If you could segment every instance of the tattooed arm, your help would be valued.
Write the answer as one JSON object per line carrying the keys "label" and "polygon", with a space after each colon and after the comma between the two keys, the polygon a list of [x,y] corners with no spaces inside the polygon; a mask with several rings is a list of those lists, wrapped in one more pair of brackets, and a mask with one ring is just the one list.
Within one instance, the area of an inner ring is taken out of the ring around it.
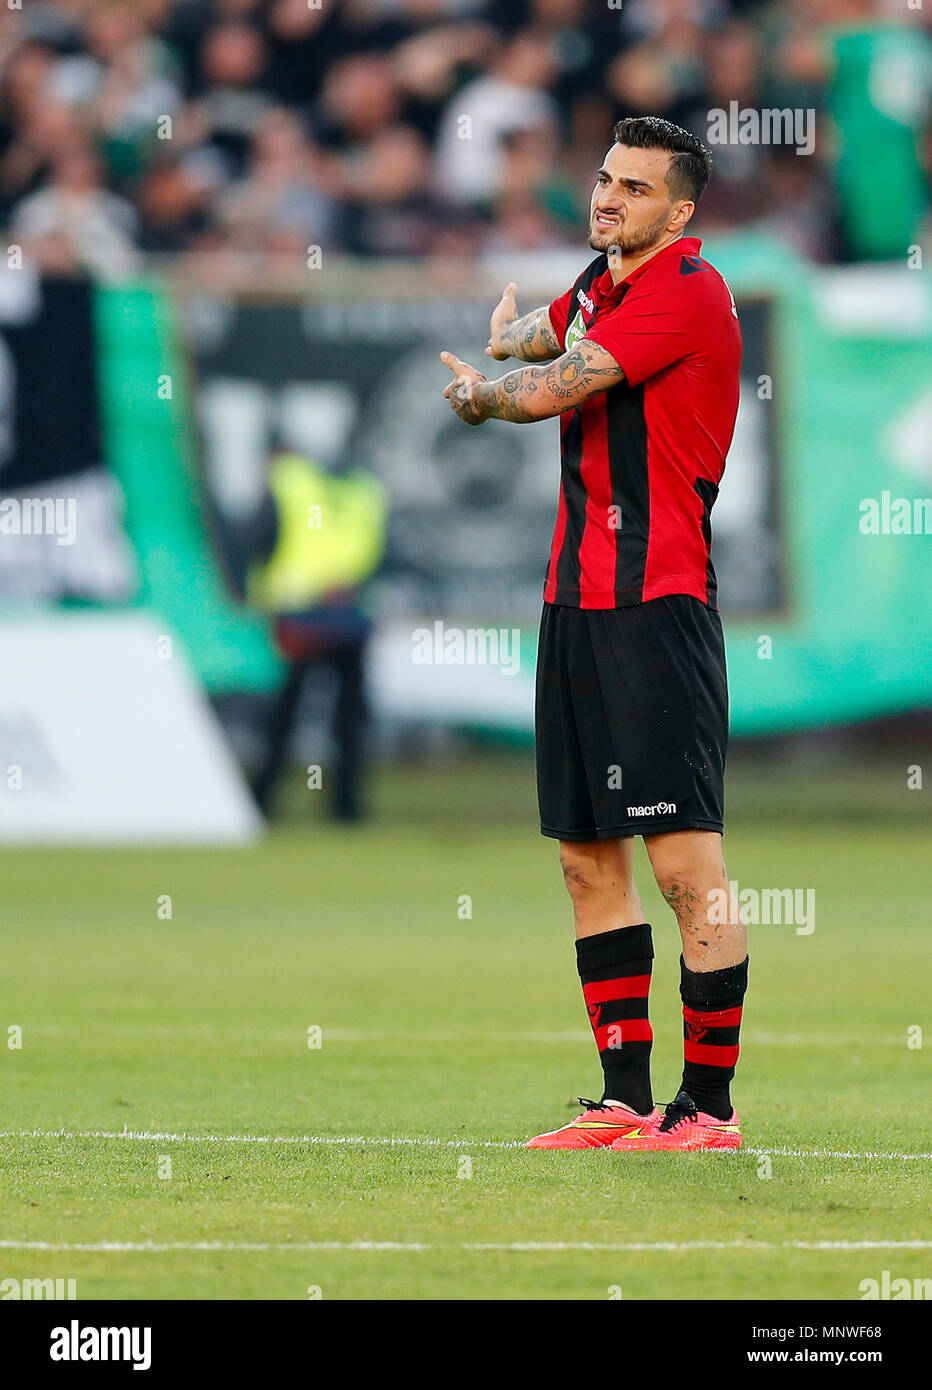
{"label": "tattooed arm", "polygon": [[527,362],[536,362],[553,359],[560,355],[561,347],[551,321],[548,307],[544,306],[518,318],[516,306],[516,285],[512,282],[506,286],[501,299],[491,317],[489,343],[485,350],[486,354],[499,361],[514,357]]}
{"label": "tattooed arm", "polygon": [[456,377],[444,392],[456,414],[468,424],[477,425],[492,417],[518,423],[528,423],[553,417],[580,404],[591,396],[619,384],[624,378],[624,373],[610,353],[594,342],[583,338],[570,350],[552,362],[513,371],[495,381],[488,381],[475,370],[448,353],[442,353],[441,357]]}

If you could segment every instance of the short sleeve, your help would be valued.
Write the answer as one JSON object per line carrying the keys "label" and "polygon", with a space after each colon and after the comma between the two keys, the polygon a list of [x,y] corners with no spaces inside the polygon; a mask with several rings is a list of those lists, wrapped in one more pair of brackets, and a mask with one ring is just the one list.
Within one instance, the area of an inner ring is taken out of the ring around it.
{"label": "short sleeve", "polygon": [[585,332],[585,337],[605,348],[615,359],[631,385],[638,385],[704,346],[711,330],[720,326],[720,311],[715,302],[715,296],[691,286],[683,293],[672,295],[669,278],[663,276],[634,286],[615,310],[599,319]]}
{"label": "short sleeve", "polygon": [[569,311],[572,299],[573,289],[571,288],[550,304],[549,309],[550,321],[562,348],[564,342],[569,316]]}

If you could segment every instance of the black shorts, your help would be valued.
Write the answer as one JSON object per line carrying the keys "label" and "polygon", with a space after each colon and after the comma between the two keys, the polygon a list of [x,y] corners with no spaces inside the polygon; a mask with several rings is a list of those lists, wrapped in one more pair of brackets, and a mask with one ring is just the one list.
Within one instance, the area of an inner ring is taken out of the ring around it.
{"label": "black shorts", "polygon": [[544,603],[541,621],[536,693],[536,751],[541,833],[559,839],[582,840],[690,829],[724,831],[724,770],[728,724],[728,700],[724,642],[719,614],[692,596],[673,595],[628,607],[593,610]]}

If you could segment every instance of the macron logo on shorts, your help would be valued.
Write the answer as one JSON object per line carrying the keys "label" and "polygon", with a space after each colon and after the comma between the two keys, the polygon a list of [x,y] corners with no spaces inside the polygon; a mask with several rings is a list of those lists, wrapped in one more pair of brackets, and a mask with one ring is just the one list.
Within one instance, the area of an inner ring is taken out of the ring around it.
{"label": "macron logo on shorts", "polygon": [[675,814],[677,809],[676,803],[669,803],[664,801],[651,806],[627,806],[627,815],[638,817],[660,815]]}

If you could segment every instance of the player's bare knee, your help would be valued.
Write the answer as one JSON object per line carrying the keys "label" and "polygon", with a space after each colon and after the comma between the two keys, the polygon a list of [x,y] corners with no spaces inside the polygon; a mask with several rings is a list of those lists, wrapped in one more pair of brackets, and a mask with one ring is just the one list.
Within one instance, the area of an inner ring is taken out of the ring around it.
{"label": "player's bare knee", "polygon": [[678,916],[693,916],[703,903],[700,887],[687,873],[671,871],[659,873],[655,871],[655,876],[658,887],[665,900]]}
{"label": "player's bare knee", "polygon": [[561,842],[559,860],[566,886],[571,896],[575,898],[597,892],[607,886],[594,855],[576,845]]}
{"label": "player's bare knee", "polygon": [[591,861],[574,846],[561,843],[559,851],[559,862],[567,888],[572,892],[574,889],[585,889],[592,886],[593,875],[591,869]]}
{"label": "player's bare knee", "polygon": [[665,899],[672,905],[674,900],[697,894],[704,895],[709,887],[719,884],[724,874],[720,836],[712,835],[664,835],[645,839],[645,844],[657,884]]}
{"label": "player's bare knee", "polygon": [[627,879],[606,845],[593,846],[579,842],[561,842],[559,856],[560,863],[567,889],[574,902],[610,894],[617,894],[620,888],[627,888]]}
{"label": "player's bare knee", "polygon": [[702,876],[690,855],[677,854],[673,845],[656,843],[647,847],[656,883],[664,899],[680,919],[694,916],[702,904],[703,881]]}

